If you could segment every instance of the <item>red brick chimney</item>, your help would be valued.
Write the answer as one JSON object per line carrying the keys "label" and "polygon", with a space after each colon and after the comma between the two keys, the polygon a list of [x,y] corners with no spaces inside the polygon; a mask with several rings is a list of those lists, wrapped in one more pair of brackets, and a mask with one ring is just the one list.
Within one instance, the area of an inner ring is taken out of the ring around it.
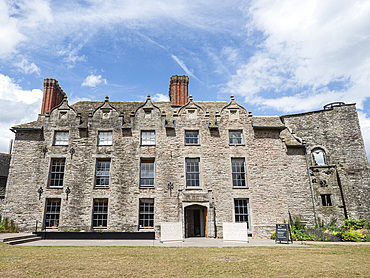
{"label": "red brick chimney", "polygon": [[62,102],[65,95],[65,94],[59,85],[57,80],[49,78],[45,78],[47,79],[44,79],[44,90],[43,99],[42,103],[41,114],[46,114],[46,112],[50,112],[54,107],[58,105]]}
{"label": "red brick chimney", "polygon": [[188,101],[188,86],[189,80],[188,76],[182,75],[183,76],[173,75],[170,79],[169,91],[169,95],[172,107],[173,106],[178,106],[185,105]]}

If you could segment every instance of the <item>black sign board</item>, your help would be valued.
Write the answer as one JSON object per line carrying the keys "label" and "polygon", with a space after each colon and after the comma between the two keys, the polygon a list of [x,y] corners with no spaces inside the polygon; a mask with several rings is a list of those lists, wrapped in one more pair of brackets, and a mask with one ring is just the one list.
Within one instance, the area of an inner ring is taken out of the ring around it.
{"label": "black sign board", "polygon": [[290,240],[293,243],[291,238],[289,224],[276,224],[275,241],[280,243],[283,241],[284,241],[288,244]]}

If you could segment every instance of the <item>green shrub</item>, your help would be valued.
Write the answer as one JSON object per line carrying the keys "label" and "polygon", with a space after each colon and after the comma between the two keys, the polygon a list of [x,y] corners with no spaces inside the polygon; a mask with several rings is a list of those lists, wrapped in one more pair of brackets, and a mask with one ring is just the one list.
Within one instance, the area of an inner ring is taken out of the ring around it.
{"label": "green shrub", "polygon": [[270,238],[274,240],[275,240],[276,236],[275,235],[276,231],[275,231],[271,234]]}
{"label": "green shrub", "polygon": [[366,240],[366,235],[361,232],[362,231],[356,230],[350,229],[352,230],[348,230],[342,233],[342,241],[348,241],[357,242],[361,242]]}
{"label": "green shrub", "polygon": [[353,218],[350,216],[349,218],[344,220],[344,228],[346,228],[348,230],[353,229],[357,230],[358,229],[370,229],[370,224],[368,220],[366,219],[359,219],[357,220]]}

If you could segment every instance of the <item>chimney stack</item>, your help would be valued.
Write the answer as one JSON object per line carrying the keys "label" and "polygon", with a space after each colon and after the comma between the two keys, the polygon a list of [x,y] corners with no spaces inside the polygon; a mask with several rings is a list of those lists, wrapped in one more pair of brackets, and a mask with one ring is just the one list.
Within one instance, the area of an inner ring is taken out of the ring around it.
{"label": "chimney stack", "polygon": [[65,95],[66,95],[63,91],[59,85],[57,80],[49,78],[45,78],[47,79],[44,79],[44,91],[42,103],[41,114],[46,114],[46,112],[50,112],[54,107],[58,105],[62,102]]}
{"label": "chimney stack", "polygon": [[173,106],[180,106],[185,105],[188,101],[188,86],[189,80],[188,76],[182,75],[183,76],[173,75],[170,79],[169,91],[169,95],[172,107]]}

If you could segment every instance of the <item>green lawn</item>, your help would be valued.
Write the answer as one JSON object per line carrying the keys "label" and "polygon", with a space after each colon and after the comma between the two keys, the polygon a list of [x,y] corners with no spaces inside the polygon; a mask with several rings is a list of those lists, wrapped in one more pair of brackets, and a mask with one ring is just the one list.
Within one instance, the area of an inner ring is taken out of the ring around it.
{"label": "green lawn", "polygon": [[0,277],[157,277],[312,277],[370,277],[370,245],[333,245],[302,247],[262,247],[208,248],[130,247],[49,247],[11,246],[0,243]]}

